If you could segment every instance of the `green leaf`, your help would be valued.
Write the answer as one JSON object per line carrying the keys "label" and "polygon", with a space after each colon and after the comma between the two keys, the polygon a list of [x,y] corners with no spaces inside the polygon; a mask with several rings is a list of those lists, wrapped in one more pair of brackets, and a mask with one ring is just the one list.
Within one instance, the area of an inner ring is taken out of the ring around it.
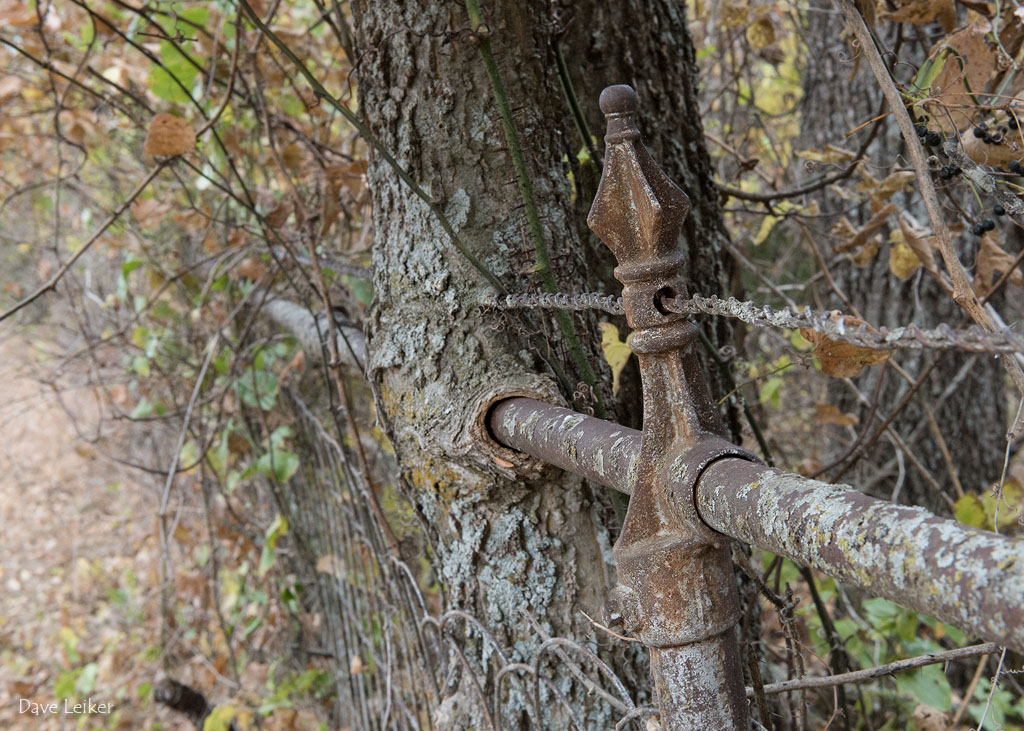
{"label": "green leaf", "polygon": [[278,514],[271,525],[267,530],[258,568],[258,573],[260,577],[264,576],[274,564],[276,560],[275,548],[279,538],[287,533],[289,527],[287,519]]}
{"label": "green leaf", "polygon": [[[999,685],[991,692],[991,682],[986,678],[979,681],[974,696],[975,703],[969,704],[968,709],[976,721],[981,721],[987,703],[988,709],[982,728],[988,731],[995,731],[1006,728],[1006,720],[1008,715],[1013,712],[1014,695]],[[988,699],[991,693],[991,704],[988,704]]]}
{"label": "green leaf", "polygon": [[144,378],[148,378],[150,375],[150,361],[146,356],[142,355],[134,356],[131,363],[131,370]]}
{"label": "green leaf", "polygon": [[368,307],[372,304],[374,293],[373,283],[370,280],[348,275],[340,275],[339,279],[352,293],[361,304]]}
{"label": "green leaf", "polygon": [[75,690],[81,696],[89,696],[95,689],[95,685],[98,674],[98,665],[95,663],[90,663],[82,667],[75,684]]}
{"label": "green leaf", "polygon": [[63,671],[59,676],[54,686],[54,695],[59,699],[65,699],[71,697],[75,692],[75,683],[79,669]]}
{"label": "green leaf", "polygon": [[147,417],[153,413],[154,409],[153,405],[147,397],[143,396],[131,413],[130,418],[135,419],[139,419]]}
{"label": "green leaf", "polygon": [[143,261],[139,259],[130,258],[122,264],[122,276],[127,277],[132,272],[142,265]]}
{"label": "green leaf", "polygon": [[276,401],[278,382],[274,375],[263,370],[248,370],[235,381],[235,389],[243,403],[250,407],[258,407],[266,412],[272,409]]}
{"label": "green leaf", "polygon": [[952,707],[950,683],[943,673],[940,665],[932,665],[910,671],[896,674],[896,684],[900,693],[912,696],[917,702],[942,711],[950,711]]}
{"label": "green leaf", "polygon": [[191,92],[198,73],[198,68],[171,42],[166,40],[161,42],[159,54],[164,67],[153,64],[150,69],[148,83],[151,91],[160,98],[173,103],[184,104],[190,102],[190,95],[186,91]]}
{"label": "green leaf", "polygon": [[865,617],[870,625],[881,634],[886,635],[897,634],[905,643],[914,640],[919,620],[917,614],[910,610],[904,608],[893,602],[880,598],[867,599],[863,604]]}
{"label": "green leaf", "polygon": [[300,466],[299,456],[287,451],[273,447],[269,451],[263,454],[257,461],[256,468],[259,473],[279,483],[284,484],[293,476]]}
{"label": "green leaf", "polygon": [[935,57],[930,58],[921,66],[919,71],[913,82],[914,87],[918,90],[923,91],[929,90],[935,79],[940,74],[944,67],[952,49],[948,47],[944,46]]}
{"label": "green leaf", "polygon": [[780,407],[780,391],[784,380],[778,376],[774,376],[767,379],[761,386],[759,392],[759,401],[762,405],[770,403],[776,409]]}

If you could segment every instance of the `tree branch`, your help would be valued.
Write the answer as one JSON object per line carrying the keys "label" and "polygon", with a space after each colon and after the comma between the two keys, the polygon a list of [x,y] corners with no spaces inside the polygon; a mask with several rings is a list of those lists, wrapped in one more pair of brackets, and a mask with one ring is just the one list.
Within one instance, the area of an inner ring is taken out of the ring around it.
{"label": "tree branch", "polygon": [[[895,672],[982,655],[993,654],[1001,649],[998,644],[991,642],[938,653],[932,653],[862,670],[821,677],[806,677],[770,684],[763,687],[764,694],[775,694],[810,688],[830,687],[844,684],[861,682],[893,674]],[[753,688],[748,687],[745,692],[748,698],[755,696]]]}
{"label": "tree branch", "polygon": [[99,238],[125,211],[154,179],[171,160],[165,160],[158,164],[114,211],[103,223],[100,227],[74,254],[71,258],[56,271],[50,279],[7,311],[0,313],[0,322],[10,317],[37,299],[48,291],[52,290],[79,258],[86,253]]}
{"label": "tree branch", "polygon": [[[862,17],[850,0],[834,0],[845,16],[880,87],[892,111],[906,144],[909,156],[916,175],[924,203],[940,252],[953,285],[953,301],[965,310],[978,325],[988,332],[996,332],[996,326],[975,295],[966,271],[953,248],[950,233],[945,221],[922,147],[902,98],[884,62]],[[1024,395],[1024,371],[1015,358],[1002,358],[1002,363],[1019,391]]]}

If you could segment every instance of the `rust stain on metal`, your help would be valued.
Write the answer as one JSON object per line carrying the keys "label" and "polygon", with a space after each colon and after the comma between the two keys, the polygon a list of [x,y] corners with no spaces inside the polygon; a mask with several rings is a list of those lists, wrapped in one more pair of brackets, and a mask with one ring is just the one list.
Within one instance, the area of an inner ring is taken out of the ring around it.
{"label": "rust stain on metal", "polygon": [[[685,294],[678,234],[690,206],[687,195],[662,172],[641,142],[635,119],[638,98],[629,86],[613,86],[602,92],[600,104],[608,122],[604,171],[587,223],[617,257],[615,275],[623,284],[623,305],[632,333],[628,342],[639,361],[644,397],[644,424],[632,495],[622,531],[614,549],[619,584],[609,598],[607,614],[633,630],[652,651],[652,673],[664,724],[670,728],[748,728],[745,694],[735,679],[742,677],[734,630],[740,610],[727,542],[698,519],[693,493],[698,472],[707,462],[693,465],[691,452],[699,445],[714,441],[709,460],[736,452],[734,447],[718,437],[723,429],[692,349],[697,328],[663,307],[661,300]],[[690,483],[674,495],[667,477],[680,460],[690,465]]]}

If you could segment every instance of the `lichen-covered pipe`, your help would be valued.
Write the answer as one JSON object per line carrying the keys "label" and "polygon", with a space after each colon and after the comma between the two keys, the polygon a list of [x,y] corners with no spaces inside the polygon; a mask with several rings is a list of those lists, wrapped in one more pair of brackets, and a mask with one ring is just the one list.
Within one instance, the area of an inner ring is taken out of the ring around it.
{"label": "lichen-covered pipe", "polygon": [[[720,459],[705,469],[698,484],[696,499],[701,518],[719,532],[815,568],[839,580],[940,619],[968,633],[1024,652],[1024,540],[1001,536],[937,517],[920,508],[900,506],[869,497],[845,485],[830,485],[737,459]],[[640,432],[531,399],[515,398],[501,402],[492,412],[490,425],[495,437],[503,444],[628,494],[639,454]],[[688,461],[681,459],[671,483],[680,483],[688,477]]]}
{"label": "lichen-covered pipe", "polygon": [[489,417],[489,427],[495,438],[502,444],[621,492],[630,493],[641,439],[641,432],[533,399],[518,397],[504,400],[494,407]]}
{"label": "lichen-covered pipe", "polygon": [[817,569],[834,578],[939,619],[975,636],[1024,652],[1024,540],[1002,536],[934,516],[922,508],[901,506],[878,500],[843,485],[831,485],[736,459],[721,459],[706,468],[697,486],[697,507],[702,518],[712,529]]}

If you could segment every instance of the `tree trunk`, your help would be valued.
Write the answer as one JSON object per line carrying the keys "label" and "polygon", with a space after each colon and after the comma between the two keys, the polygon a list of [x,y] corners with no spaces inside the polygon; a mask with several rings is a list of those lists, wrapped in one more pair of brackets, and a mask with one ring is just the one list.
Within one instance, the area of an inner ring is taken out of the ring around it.
{"label": "tree trunk", "polygon": [[[561,392],[545,361],[559,362],[574,384],[580,380],[549,317],[535,317],[544,331],[528,344],[518,319],[482,309],[477,303],[491,288],[452,246],[435,217],[378,155],[370,168],[374,209],[376,301],[369,326],[369,363],[381,417],[386,422],[411,496],[432,533],[432,562],[450,608],[462,608],[481,620],[512,660],[529,661],[547,636],[568,636],[600,652],[641,702],[647,694],[646,660],[635,645],[607,640],[581,613],[597,618],[615,578],[610,549],[616,523],[606,495],[575,476],[536,466],[488,442],[481,422],[489,404],[502,397],[523,394],[554,402],[570,402],[574,394]],[[635,82],[654,138],[654,151],[689,192],[695,205],[686,234],[694,260],[690,271],[701,292],[720,291],[716,241],[723,227],[693,100],[693,52],[682,11],[668,2],[642,13],[650,24],[642,34],[629,19],[629,3],[611,8],[595,2],[574,6],[578,20],[565,30],[556,21],[565,14],[547,3],[502,1],[484,7],[484,17],[519,129],[559,289],[574,292],[612,289],[608,255],[590,256],[595,241],[582,223],[591,198],[576,157],[582,143],[572,124],[551,53],[558,36],[574,68],[587,61],[593,69],[576,79],[596,136],[604,131],[596,113],[597,92],[604,83]],[[492,92],[462,6],[430,2],[380,3],[353,3],[362,114],[381,141],[442,208],[464,242],[511,291],[537,291],[531,243]],[[592,727],[614,726],[612,710],[560,673],[554,682]],[[607,401],[611,399],[610,378],[601,358],[596,316],[574,317]],[[480,712],[464,683],[445,707],[444,727],[472,725]],[[505,682],[504,719],[523,718],[531,686]],[[638,405],[618,403],[612,409],[635,423]],[[628,70],[612,68],[627,47],[637,60]],[[553,723],[565,722],[554,704],[546,704]]]}

